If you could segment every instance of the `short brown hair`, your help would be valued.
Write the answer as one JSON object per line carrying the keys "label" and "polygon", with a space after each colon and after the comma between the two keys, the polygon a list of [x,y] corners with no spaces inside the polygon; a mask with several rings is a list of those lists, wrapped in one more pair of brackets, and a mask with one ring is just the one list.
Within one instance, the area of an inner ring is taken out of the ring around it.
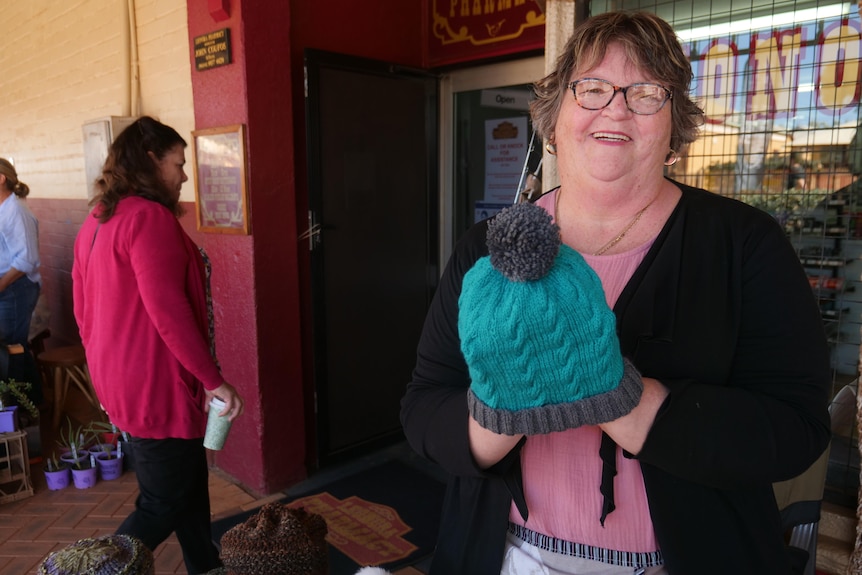
{"label": "short brown hair", "polygon": [[573,76],[589,70],[601,63],[609,46],[613,44],[620,46],[632,64],[672,91],[671,107],[672,119],[671,148],[677,151],[697,138],[699,126],[704,122],[704,111],[688,96],[693,74],[690,64],[671,26],[664,20],[648,12],[615,11],[593,16],[576,27],[557,63],[554,71],[534,85],[536,98],[531,105],[531,114],[534,128],[546,139],[552,138],[563,99],[569,90],[566,86]]}

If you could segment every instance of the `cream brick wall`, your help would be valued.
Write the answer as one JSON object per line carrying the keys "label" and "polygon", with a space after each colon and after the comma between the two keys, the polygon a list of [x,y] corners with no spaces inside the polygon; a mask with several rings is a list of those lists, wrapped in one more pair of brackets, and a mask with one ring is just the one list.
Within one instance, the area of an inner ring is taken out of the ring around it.
{"label": "cream brick wall", "polygon": [[[151,115],[172,126],[191,144],[194,117],[186,4],[184,0],[84,0],[29,0],[18,2],[5,2],[0,27],[0,156],[14,159],[20,178],[30,186],[32,198],[87,199],[81,126],[88,121],[106,116]],[[131,111],[128,18],[127,4],[133,4],[136,21],[140,85],[139,111]],[[182,201],[194,201],[194,182],[190,179],[183,188]],[[188,174],[191,179],[191,150],[187,148]]]}

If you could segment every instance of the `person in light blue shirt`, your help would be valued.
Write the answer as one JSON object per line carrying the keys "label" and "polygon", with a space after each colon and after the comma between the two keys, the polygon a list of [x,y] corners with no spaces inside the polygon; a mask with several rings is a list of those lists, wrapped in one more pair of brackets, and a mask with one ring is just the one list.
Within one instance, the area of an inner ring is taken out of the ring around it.
{"label": "person in light blue shirt", "polygon": [[[31,320],[40,292],[41,281],[38,236],[38,222],[24,200],[29,193],[29,187],[19,180],[15,167],[7,159],[0,158],[0,342],[6,345],[0,345],[0,378],[9,378],[32,383],[30,397],[37,405],[42,403],[41,377],[28,342]],[[7,345],[20,344],[24,347],[24,353],[7,355]]]}

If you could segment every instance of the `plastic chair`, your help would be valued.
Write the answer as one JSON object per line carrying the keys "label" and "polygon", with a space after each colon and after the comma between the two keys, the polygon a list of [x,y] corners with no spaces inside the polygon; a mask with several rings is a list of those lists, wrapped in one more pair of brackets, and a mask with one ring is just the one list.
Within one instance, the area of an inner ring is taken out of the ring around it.
{"label": "plastic chair", "polygon": [[815,575],[818,529],[829,455],[829,447],[827,447],[818,459],[804,472],[798,476],[789,480],[773,484],[773,488],[780,511],[783,529],[790,532],[789,544],[794,562],[803,570],[797,572],[807,575]]}
{"label": "plastic chair", "polygon": [[[831,443],[813,464],[798,477],[783,482],[775,483],[773,486],[784,529],[790,532],[789,545],[795,559],[804,563],[802,575],[816,575],[816,553],[821,506],[827,472]],[[831,401],[828,408],[833,436],[842,434],[846,421],[855,419],[858,379],[842,388]],[[794,550],[800,550],[807,553],[807,557]]]}

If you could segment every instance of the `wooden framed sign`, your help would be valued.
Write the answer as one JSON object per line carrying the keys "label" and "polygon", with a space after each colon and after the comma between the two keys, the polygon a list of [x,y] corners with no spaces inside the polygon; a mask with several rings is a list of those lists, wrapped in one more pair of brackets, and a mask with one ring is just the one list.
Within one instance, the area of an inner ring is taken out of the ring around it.
{"label": "wooden framed sign", "polygon": [[248,234],[250,230],[249,222],[246,171],[245,125],[241,124],[193,131],[195,187],[197,222],[197,230],[204,232],[235,234]]}

